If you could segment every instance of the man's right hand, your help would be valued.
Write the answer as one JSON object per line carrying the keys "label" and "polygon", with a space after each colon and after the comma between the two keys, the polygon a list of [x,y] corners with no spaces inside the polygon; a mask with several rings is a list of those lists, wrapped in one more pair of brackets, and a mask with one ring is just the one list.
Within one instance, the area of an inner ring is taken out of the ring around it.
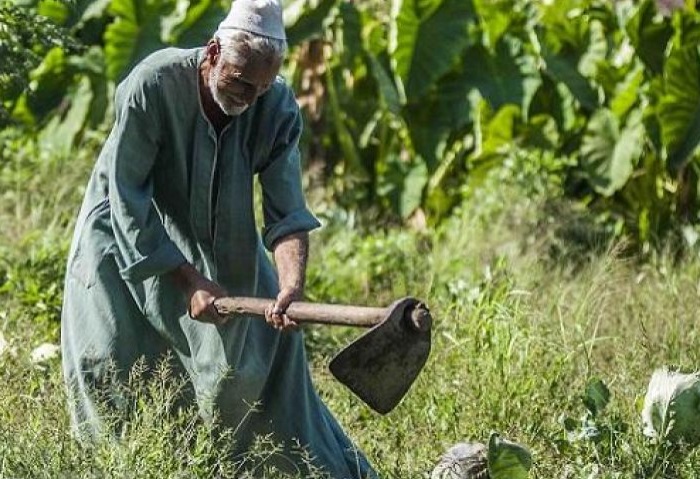
{"label": "man's right hand", "polygon": [[190,263],[184,263],[170,273],[171,276],[175,283],[185,295],[189,315],[192,319],[207,323],[222,325],[226,323],[227,319],[219,315],[214,305],[214,300],[220,297],[227,296],[227,292],[220,286],[207,278],[200,273]]}

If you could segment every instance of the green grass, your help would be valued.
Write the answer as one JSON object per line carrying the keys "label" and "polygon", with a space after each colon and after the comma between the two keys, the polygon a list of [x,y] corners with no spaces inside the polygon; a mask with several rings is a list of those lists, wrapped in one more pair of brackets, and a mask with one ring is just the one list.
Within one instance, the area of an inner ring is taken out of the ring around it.
{"label": "green grass", "polygon": [[[384,305],[401,296],[412,295],[426,300],[435,318],[432,353],[426,367],[403,402],[386,417],[372,412],[331,377],[326,367],[331,356],[360,333],[356,330],[309,327],[307,343],[317,386],[326,403],[385,478],[425,478],[446,448],[459,441],[486,441],[492,430],[529,447],[533,454],[532,478],[625,478],[700,477],[700,456],[693,452],[674,465],[656,454],[658,449],[641,435],[640,409],[646,386],[654,369],[667,364],[694,371],[700,363],[700,341],[696,328],[700,299],[700,258],[691,255],[676,264],[663,253],[641,261],[624,256],[622,245],[603,246],[597,254],[568,256],[556,228],[566,227],[567,217],[546,217],[542,203],[497,179],[484,185],[452,220],[438,229],[359,232],[327,218],[325,230],[315,235],[307,291],[312,300]],[[120,442],[107,442],[97,449],[86,449],[70,438],[59,358],[37,366],[30,361],[30,350],[47,340],[57,344],[63,264],[72,220],[88,170],[87,155],[75,164],[66,160],[17,155],[0,165],[0,220],[4,226],[0,241],[0,331],[10,345],[0,356],[0,477],[211,477],[214,470],[228,477],[240,477],[240,465],[226,460],[221,452],[230,436],[215,436],[190,407],[174,414],[163,405],[172,401],[173,386],[164,369],[156,381],[133,388],[138,414]],[[609,405],[593,416],[583,402],[587,385],[598,377],[612,392]],[[275,446],[262,439],[252,458],[275,453]],[[596,437],[586,439],[585,432],[596,431]]]}

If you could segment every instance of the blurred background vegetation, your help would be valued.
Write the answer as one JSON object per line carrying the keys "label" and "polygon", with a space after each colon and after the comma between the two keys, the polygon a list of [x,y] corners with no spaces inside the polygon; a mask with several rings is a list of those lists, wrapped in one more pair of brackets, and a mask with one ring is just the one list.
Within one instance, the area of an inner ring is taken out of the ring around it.
{"label": "blurred background vegetation", "polygon": [[[568,208],[560,214],[581,222],[574,239],[584,244],[624,236],[635,251],[646,252],[672,243],[679,249],[697,242],[700,121],[700,16],[693,1],[509,0],[287,0],[284,7],[291,51],[283,72],[294,87],[305,115],[304,159],[311,186],[322,185],[322,203],[333,209],[362,212],[358,224],[390,224],[437,225],[446,220],[493,169],[527,174],[535,195],[545,177],[553,200],[566,197]],[[38,162],[37,151],[66,156],[94,155],[112,120],[113,87],[133,65],[149,53],[164,46],[195,47],[205,43],[227,11],[229,1],[205,0],[3,0],[0,4],[0,48],[3,60],[0,70],[1,167],[4,175],[18,157]]]}

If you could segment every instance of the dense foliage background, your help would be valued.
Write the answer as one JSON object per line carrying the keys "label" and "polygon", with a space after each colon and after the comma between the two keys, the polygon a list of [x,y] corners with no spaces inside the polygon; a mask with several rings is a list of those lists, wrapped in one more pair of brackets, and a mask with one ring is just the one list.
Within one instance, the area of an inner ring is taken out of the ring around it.
{"label": "dense foliage background", "polygon": [[[535,477],[694,477],[700,465],[697,452],[675,461],[641,435],[638,422],[639,404],[652,367],[664,364],[699,370],[696,324],[700,301],[699,271],[700,15],[693,0],[289,0],[284,3],[290,50],[283,72],[295,89],[305,117],[303,155],[309,202],[325,226],[315,237],[307,290],[310,300],[384,304],[403,294],[426,298],[436,316],[433,355],[417,384],[396,413],[379,418],[329,378],[324,363],[357,332],[309,328],[306,336],[315,379],[325,400],[386,477],[425,477],[444,447],[464,439],[484,440],[492,428],[533,448]],[[137,400],[142,414],[122,445],[89,452],[69,440],[58,360],[32,361],[31,350],[44,342],[57,343],[65,258],[77,209],[92,165],[112,123],[114,87],[136,62],[161,46],[203,46],[229,8],[229,0],[0,0],[0,411],[0,477],[126,477],[135,469],[147,477],[211,477],[211,470],[230,471],[217,451],[222,447],[190,413],[169,423],[159,407],[172,393],[154,386]],[[588,407],[591,383],[610,389],[605,410]]]}
{"label": "dense foliage background", "polygon": [[[289,0],[285,10],[291,50],[285,72],[297,91],[306,115],[305,159],[312,178],[325,187],[329,199],[347,209],[365,208],[384,219],[440,223],[463,200],[465,187],[481,182],[488,171],[511,163],[557,177],[564,196],[575,199],[603,235],[627,235],[639,249],[657,245],[670,234],[682,233],[693,244],[698,216],[698,144],[700,137],[700,17],[694,2],[674,0],[617,1],[449,0],[393,1]],[[2,3],[3,30],[2,121],[25,135],[35,135],[44,147],[67,154],[82,145],[86,135],[110,123],[113,86],[138,60],[166,44],[190,48],[205,43],[225,13],[228,1],[170,0],[28,1]]]}

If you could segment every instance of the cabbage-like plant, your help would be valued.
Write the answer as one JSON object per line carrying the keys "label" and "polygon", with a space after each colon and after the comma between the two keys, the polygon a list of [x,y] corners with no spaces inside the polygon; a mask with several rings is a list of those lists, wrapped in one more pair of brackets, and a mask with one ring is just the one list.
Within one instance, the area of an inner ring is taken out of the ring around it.
{"label": "cabbage-like plant", "polygon": [[664,367],[657,370],[652,375],[645,398],[642,414],[643,431],[645,435],[658,441],[674,444],[683,444],[691,448],[696,447],[700,442],[700,373],[684,374]]}
{"label": "cabbage-like plant", "polygon": [[527,448],[514,442],[501,438],[499,434],[493,432],[489,439],[488,446],[477,442],[459,443],[449,448],[431,473],[431,479],[526,479],[532,464],[531,454]]}

